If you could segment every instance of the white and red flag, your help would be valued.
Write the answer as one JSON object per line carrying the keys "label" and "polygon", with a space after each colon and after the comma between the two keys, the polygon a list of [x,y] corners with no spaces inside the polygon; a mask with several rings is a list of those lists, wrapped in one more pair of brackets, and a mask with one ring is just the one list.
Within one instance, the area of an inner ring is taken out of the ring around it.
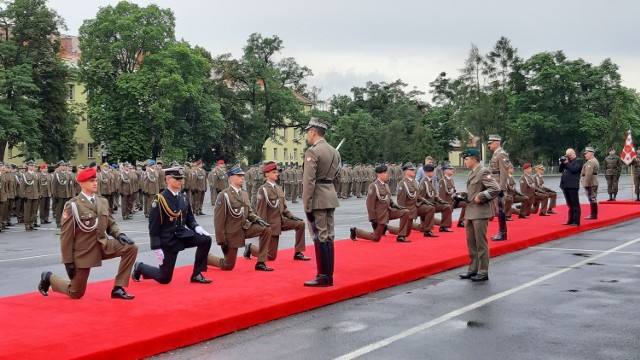
{"label": "white and red flag", "polygon": [[623,161],[627,165],[629,165],[633,160],[636,156],[636,152],[634,146],[633,139],[632,141],[631,129],[627,131],[624,146],[620,156]]}

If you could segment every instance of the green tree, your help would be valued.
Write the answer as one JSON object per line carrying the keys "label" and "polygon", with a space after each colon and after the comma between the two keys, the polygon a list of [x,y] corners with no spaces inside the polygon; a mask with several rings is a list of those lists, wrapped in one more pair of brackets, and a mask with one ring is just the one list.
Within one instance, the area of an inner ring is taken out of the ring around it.
{"label": "green tree", "polygon": [[64,27],[64,22],[55,12],[47,7],[45,0],[15,0],[0,9],[0,24],[2,35],[0,42],[0,90],[3,95],[0,99],[0,153],[3,157],[6,145],[19,147],[22,156],[29,158],[43,157],[47,162],[70,156],[74,150],[73,134],[77,123],[77,117],[69,112],[66,99],[67,88],[66,83],[69,79],[69,70],[57,56],[60,47],[58,29]]}
{"label": "green tree", "polygon": [[80,78],[86,85],[88,96],[89,131],[95,142],[107,144],[110,158],[131,161],[159,156],[163,149],[163,137],[169,132],[167,123],[171,118],[170,114],[174,106],[170,98],[162,96],[162,89],[155,89],[161,81],[165,85],[167,79],[157,78],[152,71],[143,71],[145,59],[160,53],[171,44],[175,43],[175,18],[170,9],[162,9],[155,5],[143,7],[122,0],[115,6],[107,6],[100,9],[95,19],[85,20],[79,31],[82,56],[80,63]]}
{"label": "green tree", "polygon": [[[227,121],[232,121],[237,123],[227,124],[227,131],[240,130],[242,148],[237,155],[246,155],[251,163],[260,161],[262,157],[262,147],[266,139],[270,137],[278,142],[276,130],[293,125],[301,125],[305,119],[303,104],[299,100],[294,93],[305,93],[305,79],[313,74],[310,69],[297,63],[294,58],[284,58],[277,61],[274,57],[284,49],[282,40],[278,36],[266,37],[254,32],[249,38],[240,59],[233,59],[230,54],[221,55],[215,61],[215,70],[218,94],[228,96],[223,101],[221,98],[222,112],[231,116]],[[225,134],[226,139],[232,138],[234,134]],[[226,85],[228,91],[223,90]]]}

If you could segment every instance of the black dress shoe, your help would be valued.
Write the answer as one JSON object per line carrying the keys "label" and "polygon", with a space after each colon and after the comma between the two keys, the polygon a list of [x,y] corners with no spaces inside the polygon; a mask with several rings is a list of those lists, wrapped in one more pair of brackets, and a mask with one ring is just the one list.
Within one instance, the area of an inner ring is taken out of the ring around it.
{"label": "black dress shoe", "polygon": [[40,293],[44,296],[48,296],[48,292],[50,287],[50,277],[53,273],[49,271],[43,271],[41,275],[41,279],[38,285],[38,289]]}
{"label": "black dress shoe", "polygon": [[133,295],[129,294],[121,287],[114,287],[114,288],[111,293],[111,298],[117,299],[130,300],[134,299],[136,297]]}
{"label": "black dress shoe", "polygon": [[243,253],[243,257],[248,260],[252,259],[251,258],[251,244],[247,244],[249,245],[246,245]]}
{"label": "black dress shoe", "polygon": [[453,232],[453,231],[446,227],[440,227],[439,230],[439,232]]}
{"label": "black dress shoe", "polygon": [[530,217],[525,215],[519,215],[518,218],[527,219],[531,218]]}
{"label": "black dress shoe", "polygon": [[354,241],[356,241],[356,227],[351,227],[350,230],[350,239]]}
{"label": "black dress shoe", "polygon": [[411,241],[406,239],[404,236],[398,236],[396,240],[396,242],[410,243]]}
{"label": "black dress shoe", "polygon": [[584,219],[589,220],[593,220],[597,219],[597,215],[590,215],[586,217],[584,217]]}
{"label": "black dress shoe", "polygon": [[133,268],[131,276],[133,281],[136,282],[140,282],[141,278],[141,271],[139,270],[139,266],[143,263],[141,262],[135,262]]}
{"label": "black dress shoe", "polygon": [[499,232],[499,233],[492,237],[491,239],[494,241],[503,241],[507,240],[507,234],[503,232]]}
{"label": "black dress shoe", "polygon": [[438,237],[438,235],[436,235],[431,231],[425,231],[423,234],[424,237]]}
{"label": "black dress shoe", "polygon": [[510,217],[506,217],[505,220],[506,221],[515,221]]}
{"label": "black dress shoe", "polygon": [[541,212],[539,216],[551,216],[548,214],[543,214]]}
{"label": "black dress shoe", "polygon": [[571,226],[578,226],[581,224],[574,223],[572,223],[567,225]]}
{"label": "black dress shoe", "polygon": [[213,282],[211,281],[213,280],[204,278],[201,273],[199,273],[196,275],[191,277],[190,282],[192,283],[196,283],[207,284]]}
{"label": "black dress shoe", "polygon": [[474,276],[469,279],[474,282],[485,281],[489,280],[489,279],[488,275],[482,274],[478,274]]}
{"label": "black dress shoe", "polygon": [[293,260],[306,261],[308,261],[312,259],[308,257],[307,257],[301,252],[296,252],[294,255]]}
{"label": "black dress shoe", "polygon": [[50,221],[46,220],[48,221],[43,221],[41,222],[45,224],[49,224],[52,222]]}
{"label": "black dress shoe", "polygon": [[472,272],[468,272],[463,274],[458,274],[458,275],[460,279],[470,279],[478,274],[473,272]]}
{"label": "black dress shoe", "polygon": [[275,269],[267,267],[265,263],[263,262],[257,262],[255,266],[255,270],[258,271],[272,271]]}
{"label": "black dress shoe", "polygon": [[463,221],[459,221],[457,224],[457,227],[462,228],[466,227],[465,226],[465,223]]}
{"label": "black dress shoe", "polygon": [[548,210],[547,213],[550,214],[557,214],[557,212],[553,210]]}

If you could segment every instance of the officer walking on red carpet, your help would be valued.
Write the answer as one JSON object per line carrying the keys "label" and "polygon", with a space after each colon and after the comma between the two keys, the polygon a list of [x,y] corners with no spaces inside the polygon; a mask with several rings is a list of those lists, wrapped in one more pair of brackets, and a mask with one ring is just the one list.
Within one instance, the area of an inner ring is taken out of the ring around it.
{"label": "officer walking on red carpet", "polygon": [[396,219],[400,218],[400,228],[393,227],[393,233],[398,234],[396,242],[412,242],[406,239],[411,230],[411,222],[409,210],[395,203],[392,198],[390,189],[387,183],[388,177],[388,167],[383,164],[376,167],[377,180],[371,183],[368,188],[368,192],[366,200],[366,204],[369,220],[373,228],[373,232],[369,232],[352,227],[350,230],[350,239],[355,240],[358,238],[379,242],[390,220]]}
{"label": "officer walking on red carpet", "polygon": [[333,286],[334,258],[334,240],[335,236],[334,223],[334,209],[340,206],[333,182],[338,173],[341,160],[338,151],[326,142],[324,137],[329,125],[318,118],[312,117],[305,129],[307,142],[311,145],[307,150],[304,156],[303,182],[302,203],[309,225],[310,232],[314,240],[317,268],[317,274],[315,279],[304,283],[304,286],[317,287]]}
{"label": "officer walking on red carpet", "polygon": [[155,253],[160,267],[148,265],[141,262],[137,262],[131,275],[134,281],[139,282],[141,278],[152,279],[162,284],[167,284],[171,282],[178,253],[186,248],[196,247],[194,267],[190,279],[191,283],[209,284],[213,281],[205,278],[201,273],[207,271],[207,255],[210,249],[212,241],[210,234],[203,229],[196,221],[187,196],[180,191],[184,177],[184,171],[182,167],[176,166],[164,170],[166,189],[154,196],[149,209],[149,224],[150,246]]}
{"label": "officer walking on red carpet", "polygon": [[[120,230],[111,214],[108,202],[105,198],[96,195],[98,186],[95,168],[88,168],[78,174],[77,180],[81,187],[81,193],[68,201],[64,206],[62,213],[62,222],[60,234],[60,240],[62,259],[70,281],[65,280],[58,276],[46,271],[42,273],[38,289],[42,295],[47,296],[50,286],[56,292],[66,295],[73,299],[80,299],[85,294],[87,283],[91,268],[101,266],[102,260],[120,257],[120,263],[111,294],[111,298],[130,300],[135,296],[127,293],[124,288],[129,285],[129,275],[138,253],[138,249],[134,242]],[[109,238],[107,234],[115,238]]]}
{"label": "officer walking on red carpet", "polygon": [[494,210],[492,204],[492,200],[497,196],[500,191],[500,186],[492,174],[491,171],[480,166],[480,152],[476,149],[467,149],[460,154],[463,157],[466,168],[470,170],[467,181],[467,200],[468,200],[465,217],[466,221],[465,226],[468,250],[471,261],[469,265],[467,273],[458,275],[462,279],[470,279],[473,281],[485,281],[489,279],[488,275],[489,261],[489,250],[487,240],[487,229],[489,218],[494,217]]}
{"label": "officer walking on red carpet", "polygon": [[[271,235],[271,225],[261,218],[252,210],[247,191],[242,190],[245,174],[238,164],[228,171],[229,187],[218,194],[214,211],[214,225],[216,236],[216,241],[224,254],[223,258],[210,254],[207,261],[209,265],[225,270],[231,270],[235,267],[238,248],[245,246],[245,258],[250,258],[251,253],[258,257],[255,267],[255,271],[274,271],[266,265],[267,257]],[[259,246],[246,245],[245,239],[259,237]],[[256,197],[259,189],[255,188]]]}
{"label": "officer walking on red carpet", "polygon": [[[268,245],[267,260],[272,261],[276,259],[278,250],[279,238],[283,231],[291,230],[295,230],[295,252],[292,260],[307,261],[311,259],[303,254],[306,248],[305,243],[305,228],[303,219],[297,217],[287,208],[285,195],[281,187],[276,184],[279,175],[279,171],[275,162],[266,162],[262,170],[266,178],[266,182],[258,189],[257,196],[257,211],[258,216],[268,222],[271,226],[271,238]],[[257,256],[258,252],[256,247],[248,246],[249,251],[245,250],[245,257],[249,259],[251,255]]]}

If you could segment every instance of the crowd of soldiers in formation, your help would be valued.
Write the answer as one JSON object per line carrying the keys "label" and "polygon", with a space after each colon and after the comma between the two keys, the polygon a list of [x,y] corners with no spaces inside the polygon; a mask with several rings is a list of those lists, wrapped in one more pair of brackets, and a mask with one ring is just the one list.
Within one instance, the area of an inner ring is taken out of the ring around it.
{"label": "crowd of soldiers in formation", "polygon": [[[42,224],[50,224],[51,214],[57,226],[61,225],[61,212],[66,201],[80,193],[80,188],[75,179],[77,170],[84,169],[83,165],[73,166],[71,162],[60,161],[53,166],[27,161],[24,166],[0,163],[0,217],[3,230],[15,225],[11,220],[16,217],[17,223],[23,223],[27,231],[35,230]],[[98,172],[99,195],[107,198],[114,214],[121,208],[123,221],[131,219],[134,212],[143,211],[146,217],[153,197],[165,189],[163,163],[152,161],[134,166],[128,163],[116,164],[102,164]],[[505,211],[508,222],[514,212],[520,218],[526,218],[539,212],[542,217],[554,212],[557,195],[555,191],[546,187],[542,176],[546,169],[541,165],[536,166],[532,175],[531,164],[523,164],[524,173],[518,181],[513,178],[511,166],[505,200]],[[202,209],[205,193],[209,189],[212,206],[219,191],[228,187],[226,167],[221,159],[207,175],[200,160],[192,164],[186,163],[183,191],[188,195],[195,215],[204,215]],[[339,199],[366,196],[369,186],[377,178],[372,164],[351,165],[344,163],[341,168],[340,175],[334,183]],[[283,167],[279,181],[288,201],[296,203],[302,191],[302,168],[297,165]],[[624,164],[612,148],[609,156],[603,161],[608,185],[609,200],[616,200],[619,177]],[[246,173],[245,184],[254,209],[257,190],[266,180],[261,170],[262,164],[250,166]],[[402,166],[394,163],[387,163],[389,187],[393,196],[397,195],[398,185],[404,176]],[[640,202],[640,156],[631,163],[634,169],[634,186],[635,200]],[[444,178],[451,179],[452,174],[446,176],[442,166],[437,166],[434,185],[438,188]],[[439,197],[453,201],[449,189],[440,193]],[[458,222],[458,226],[464,227],[463,213]],[[518,182],[521,189],[515,188]]]}

